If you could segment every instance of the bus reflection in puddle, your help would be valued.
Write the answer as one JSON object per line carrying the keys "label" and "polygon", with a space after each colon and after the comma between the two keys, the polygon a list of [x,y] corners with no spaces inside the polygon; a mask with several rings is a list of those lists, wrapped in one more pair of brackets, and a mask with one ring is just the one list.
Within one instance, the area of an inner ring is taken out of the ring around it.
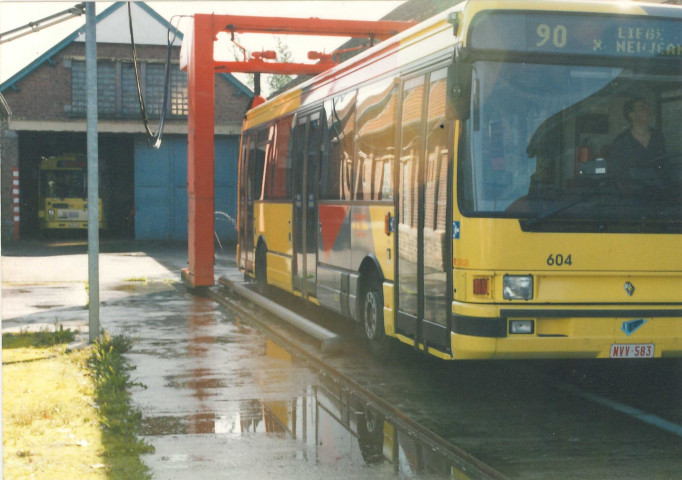
{"label": "bus reflection in puddle", "polygon": [[[330,376],[319,375],[274,341],[241,329],[239,319],[230,334],[215,335],[215,328],[229,325],[217,321],[210,302],[195,300],[190,314],[187,353],[184,368],[165,377],[166,384],[180,395],[169,395],[170,406],[161,406],[159,414],[143,417],[141,431],[157,448],[157,456],[164,462],[170,458],[178,458],[180,463],[190,461],[193,469],[200,468],[204,461],[225,461],[214,456],[237,456],[250,449],[267,448],[275,461],[286,461],[285,457],[305,467],[331,469],[369,466],[369,475],[383,478],[397,474],[399,478],[471,478],[456,468],[456,460],[441,450],[435,451],[415,433],[402,430],[381,415],[375,407],[356,392],[343,386]],[[270,442],[260,442],[264,438],[283,441],[279,448]],[[229,439],[243,439],[241,451]],[[225,442],[231,445],[229,453],[221,449]],[[194,440],[177,438],[185,435],[193,436]],[[186,416],[178,415],[182,410],[192,412]],[[193,445],[203,445],[197,451]],[[166,441],[173,443],[168,449]]]}
{"label": "bus reflection in puddle", "polygon": [[[418,438],[400,430],[386,419],[369,403],[360,399],[357,394],[338,385],[332,378],[321,376],[319,385],[308,385],[306,395],[288,400],[262,401],[260,415],[254,415],[256,405],[239,414],[242,432],[260,432],[286,434],[300,442],[303,447],[301,451],[303,459],[316,464],[332,464],[345,457],[355,463],[373,465],[388,462],[393,465],[394,472],[417,478],[421,475],[436,475],[440,478],[468,478],[443,455],[420,442]],[[266,348],[267,356],[291,364],[295,363],[290,353],[268,338]],[[292,369],[277,370],[282,375],[289,375]]]}

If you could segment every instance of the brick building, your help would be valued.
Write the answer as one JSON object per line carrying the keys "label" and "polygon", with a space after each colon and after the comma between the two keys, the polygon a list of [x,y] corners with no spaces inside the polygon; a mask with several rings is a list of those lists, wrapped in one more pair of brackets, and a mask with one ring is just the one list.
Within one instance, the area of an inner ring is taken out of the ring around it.
{"label": "brick building", "polygon": [[[133,66],[126,2],[118,2],[97,15],[97,30],[100,194],[107,223],[103,236],[132,235],[141,240],[187,240],[187,76],[178,69],[181,34],[170,51],[171,66],[170,92],[162,144],[158,151],[149,147],[140,113],[135,72]],[[38,207],[38,168],[41,157],[57,156],[67,153],[86,154],[85,31],[83,27],[55,45],[32,63],[0,85],[0,92],[6,101],[0,122],[2,178],[2,242],[13,241],[12,170],[18,167],[20,176],[20,238],[29,238],[39,234]],[[220,74],[215,77],[216,94],[215,125],[215,187],[216,209],[236,217],[236,172],[241,121],[253,97],[252,92],[231,75]],[[164,95],[164,71],[167,51],[168,22],[145,3],[132,3],[132,9],[140,82],[152,131],[156,130]],[[235,227],[227,222],[217,222],[216,227],[221,239],[236,239]]]}

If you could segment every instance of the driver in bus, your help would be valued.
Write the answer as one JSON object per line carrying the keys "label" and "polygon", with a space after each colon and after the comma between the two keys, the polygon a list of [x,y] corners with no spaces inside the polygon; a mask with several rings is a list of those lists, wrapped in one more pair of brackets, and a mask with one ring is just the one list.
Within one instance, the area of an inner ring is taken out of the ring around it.
{"label": "driver in bus", "polygon": [[615,138],[611,147],[608,160],[608,172],[610,177],[614,179],[623,193],[631,193],[639,191],[643,188],[650,187],[663,188],[664,168],[665,142],[662,132],[651,127],[652,112],[650,106],[643,97],[633,97],[626,101],[623,108],[623,114],[630,126]]}

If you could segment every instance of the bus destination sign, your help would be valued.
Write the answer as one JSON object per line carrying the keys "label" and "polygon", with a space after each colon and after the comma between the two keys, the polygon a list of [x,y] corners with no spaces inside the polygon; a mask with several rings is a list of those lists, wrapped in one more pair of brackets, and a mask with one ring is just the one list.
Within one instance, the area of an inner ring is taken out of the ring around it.
{"label": "bus destination sign", "polygon": [[682,60],[682,23],[679,19],[594,15],[579,15],[567,13],[547,13],[490,12],[479,15],[475,20],[471,30],[471,45],[474,50],[498,50],[541,53],[540,52],[581,55],[640,58],[676,58]]}

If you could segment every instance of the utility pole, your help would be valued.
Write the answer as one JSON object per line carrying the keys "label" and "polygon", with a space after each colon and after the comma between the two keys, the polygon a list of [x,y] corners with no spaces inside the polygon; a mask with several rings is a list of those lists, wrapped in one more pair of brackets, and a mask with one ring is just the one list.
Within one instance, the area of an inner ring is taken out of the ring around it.
{"label": "utility pole", "polygon": [[88,192],[88,265],[89,299],[89,340],[91,344],[98,338],[100,329],[99,314],[99,200],[98,163],[98,132],[97,67],[95,2],[86,2],[86,81],[87,103],[87,158]]}

